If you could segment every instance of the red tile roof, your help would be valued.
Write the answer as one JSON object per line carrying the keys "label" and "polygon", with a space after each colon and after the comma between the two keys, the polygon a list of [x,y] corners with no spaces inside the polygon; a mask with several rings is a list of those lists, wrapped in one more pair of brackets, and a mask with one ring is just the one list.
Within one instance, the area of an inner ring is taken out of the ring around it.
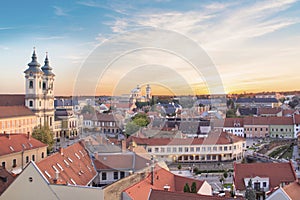
{"label": "red tile roof", "polygon": [[153,138],[149,138],[129,137],[128,139],[129,141],[133,141],[139,145],[157,146],[174,145],[191,145],[212,144],[230,144],[241,141],[244,141],[245,139],[234,135],[230,133],[224,132],[219,133],[217,132],[213,132],[208,134],[208,137],[204,138]]}
{"label": "red tile roof", "polygon": [[283,189],[288,195],[292,200],[295,200],[299,199],[300,195],[300,186],[299,182],[295,181],[295,182],[289,184],[283,187]]}
{"label": "red tile roof", "polygon": [[100,122],[114,122],[116,121],[114,116],[113,114],[109,114],[101,113],[97,112],[96,115],[96,119],[94,119]]}
{"label": "red tile roof", "polygon": [[291,117],[245,117],[244,120],[244,125],[293,125],[293,118]]}
{"label": "red tile roof", "polygon": [[22,152],[24,150],[30,150],[39,148],[43,147],[47,147],[47,145],[33,138],[32,137],[28,138],[27,134],[0,134],[0,156],[6,155],[18,152]]}
{"label": "red tile roof", "polygon": [[294,115],[294,123],[296,124],[300,124],[300,115]]}
{"label": "red tile roof", "polygon": [[35,116],[35,114],[28,108],[24,106],[0,106],[0,118],[11,118],[16,117],[31,116]]}
{"label": "red tile roof", "polygon": [[5,169],[1,166],[0,167],[0,195],[8,188],[10,184],[14,181],[15,177],[14,177]]}
{"label": "red tile roof", "polygon": [[25,95],[23,94],[0,94],[0,106],[25,106]]}
{"label": "red tile roof", "polygon": [[224,127],[243,127],[243,118],[225,118],[224,125]]}
{"label": "red tile roof", "polygon": [[76,143],[64,149],[61,151],[51,155],[36,164],[40,170],[50,183],[55,183],[55,176],[56,176],[55,172],[58,171],[59,173],[59,178],[57,184],[63,184],[80,185],[85,186],[89,184],[93,180],[97,173],[92,163],[92,161],[88,153],[84,147],[81,143]]}
{"label": "red tile roof", "polygon": [[243,164],[239,164],[235,163],[234,166],[234,183],[237,190],[241,190],[242,191],[246,189],[246,187],[244,184],[244,178],[250,178],[258,176],[259,177],[269,177],[270,183],[270,189],[279,186],[281,182],[292,182],[296,180],[297,179],[292,165],[290,161],[289,163],[259,163]]}
{"label": "red tile roof", "polygon": [[165,169],[161,168],[158,166],[156,166],[154,172],[154,182],[152,186],[151,182],[152,176],[150,172],[147,177],[141,181],[134,185],[124,190],[124,191],[131,199],[135,200],[139,200],[148,199],[149,194],[152,188],[153,189],[160,190],[164,190],[164,186],[168,185],[170,187],[170,191],[183,192],[184,185],[187,183],[190,185],[194,182],[196,183],[197,187],[197,191],[201,188],[204,182],[204,181],[199,180],[185,177],[183,177],[173,174]]}
{"label": "red tile roof", "polygon": [[[209,196],[192,193],[174,192],[166,191],[162,190],[152,189],[149,196],[149,200],[180,200],[184,199],[193,200],[226,200],[233,199],[232,197],[228,198],[227,197]],[[245,199],[243,198],[233,198],[236,199]]]}

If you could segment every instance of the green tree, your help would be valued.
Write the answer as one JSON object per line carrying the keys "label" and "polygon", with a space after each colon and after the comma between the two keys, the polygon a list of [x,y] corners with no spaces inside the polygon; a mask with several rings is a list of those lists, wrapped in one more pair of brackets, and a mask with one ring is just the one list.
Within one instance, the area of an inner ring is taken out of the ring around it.
{"label": "green tree", "polygon": [[227,109],[226,116],[228,118],[232,118],[236,117],[236,115],[234,109],[229,109],[228,111]]}
{"label": "green tree", "polygon": [[131,135],[138,131],[140,127],[133,122],[128,122],[126,125],[125,132],[127,136]]}
{"label": "green tree", "polygon": [[82,114],[94,114],[95,112],[95,110],[93,106],[89,105],[86,105],[82,108],[81,113]]}
{"label": "green tree", "polygon": [[188,184],[189,183],[186,183],[183,190],[184,192],[189,193],[191,192],[190,188]]}
{"label": "green tree", "polygon": [[245,198],[248,200],[255,200],[256,198],[256,194],[252,187],[252,182],[251,178],[248,182],[248,186],[247,186],[245,194]]}
{"label": "green tree", "polygon": [[141,127],[146,127],[150,122],[150,121],[146,114],[144,113],[140,113],[136,114],[133,118],[132,116],[132,122]]}
{"label": "green tree", "polygon": [[40,127],[35,127],[32,133],[32,137],[48,145],[47,149],[48,153],[53,149],[54,140],[53,138],[53,134],[49,127],[47,126],[42,126]]}
{"label": "green tree", "polygon": [[226,179],[228,176],[228,172],[225,170],[223,174],[224,178]]}
{"label": "green tree", "polygon": [[191,186],[191,193],[197,193],[197,189],[196,182],[193,182]]}

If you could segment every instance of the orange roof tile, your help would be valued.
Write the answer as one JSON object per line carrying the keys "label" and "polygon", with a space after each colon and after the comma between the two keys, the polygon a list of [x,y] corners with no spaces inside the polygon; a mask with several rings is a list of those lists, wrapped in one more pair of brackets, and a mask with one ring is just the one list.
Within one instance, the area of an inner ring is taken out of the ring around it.
{"label": "orange roof tile", "polygon": [[295,200],[299,199],[300,195],[300,186],[299,182],[295,181],[295,182],[289,184],[283,187],[283,189],[288,195],[292,200]]}
{"label": "orange roof tile", "polygon": [[76,143],[63,149],[59,152],[55,153],[48,157],[37,163],[37,165],[40,170],[50,183],[55,183],[56,171],[60,172],[59,173],[59,178],[57,184],[63,184],[80,185],[85,186],[89,184],[93,180],[97,173],[92,163],[92,161],[88,153],[85,149],[81,143]]}
{"label": "orange roof tile", "polygon": [[287,163],[259,163],[243,164],[239,164],[235,163],[234,166],[234,183],[237,190],[241,190],[242,191],[246,189],[246,187],[244,184],[244,178],[249,178],[258,176],[261,177],[269,177],[270,183],[270,189],[279,186],[281,182],[292,182],[296,180],[296,175],[294,171],[294,169],[291,163]]}
{"label": "orange roof tile", "polygon": [[139,200],[148,199],[149,194],[152,188],[153,189],[160,190],[164,190],[164,186],[168,185],[170,187],[170,191],[172,191],[183,192],[183,188],[186,183],[190,185],[194,182],[196,182],[197,188],[197,190],[199,190],[204,182],[204,181],[199,180],[185,177],[183,177],[173,174],[165,169],[161,168],[158,166],[156,166],[154,172],[154,179],[153,186],[151,183],[152,175],[150,172],[146,178],[132,186],[124,190],[124,191],[130,198],[134,200],[137,199]]}
{"label": "orange roof tile", "polygon": [[243,118],[225,118],[224,125],[224,127],[243,127]]}
{"label": "orange roof tile", "polygon": [[24,106],[0,106],[0,118],[9,118],[25,116],[35,116],[35,114],[28,108]]}
{"label": "orange roof tile", "polygon": [[0,156],[6,155],[18,152],[35,149],[43,147],[47,147],[47,145],[31,137],[29,137],[29,139],[27,134],[0,134]]}
{"label": "orange roof tile", "polygon": [[244,120],[244,125],[293,125],[293,118],[291,117],[245,117]]}

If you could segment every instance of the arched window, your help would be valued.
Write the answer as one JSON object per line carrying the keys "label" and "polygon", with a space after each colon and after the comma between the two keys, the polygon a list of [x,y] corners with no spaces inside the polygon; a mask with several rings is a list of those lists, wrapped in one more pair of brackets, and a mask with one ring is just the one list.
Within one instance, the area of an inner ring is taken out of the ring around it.
{"label": "arched window", "polygon": [[43,90],[46,90],[46,84],[47,83],[43,82]]}
{"label": "arched window", "polygon": [[31,99],[29,102],[29,107],[33,107],[33,101]]}
{"label": "arched window", "polygon": [[29,88],[33,88],[33,81],[31,79],[29,82]]}
{"label": "arched window", "polygon": [[35,155],[32,155],[32,161],[35,161]]}
{"label": "arched window", "polygon": [[42,152],[41,157],[42,158],[44,158],[44,152]]}

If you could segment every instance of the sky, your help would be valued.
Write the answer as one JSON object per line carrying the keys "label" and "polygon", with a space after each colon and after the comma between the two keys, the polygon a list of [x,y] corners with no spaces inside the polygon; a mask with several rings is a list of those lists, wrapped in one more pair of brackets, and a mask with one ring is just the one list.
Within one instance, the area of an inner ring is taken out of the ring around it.
{"label": "sky", "polygon": [[128,93],[137,85],[151,84],[154,95],[169,92],[176,94],[199,93],[231,93],[299,90],[300,58],[300,2],[296,0],[236,1],[154,0],[129,1],[125,0],[112,1],[80,0],[68,1],[55,0],[49,1],[32,0],[24,1],[11,0],[2,2],[0,9],[0,93],[24,93],[24,71],[31,60],[31,54],[35,46],[39,62],[42,66],[47,51],[55,75],[55,95],[69,95],[102,94],[111,95]]}

